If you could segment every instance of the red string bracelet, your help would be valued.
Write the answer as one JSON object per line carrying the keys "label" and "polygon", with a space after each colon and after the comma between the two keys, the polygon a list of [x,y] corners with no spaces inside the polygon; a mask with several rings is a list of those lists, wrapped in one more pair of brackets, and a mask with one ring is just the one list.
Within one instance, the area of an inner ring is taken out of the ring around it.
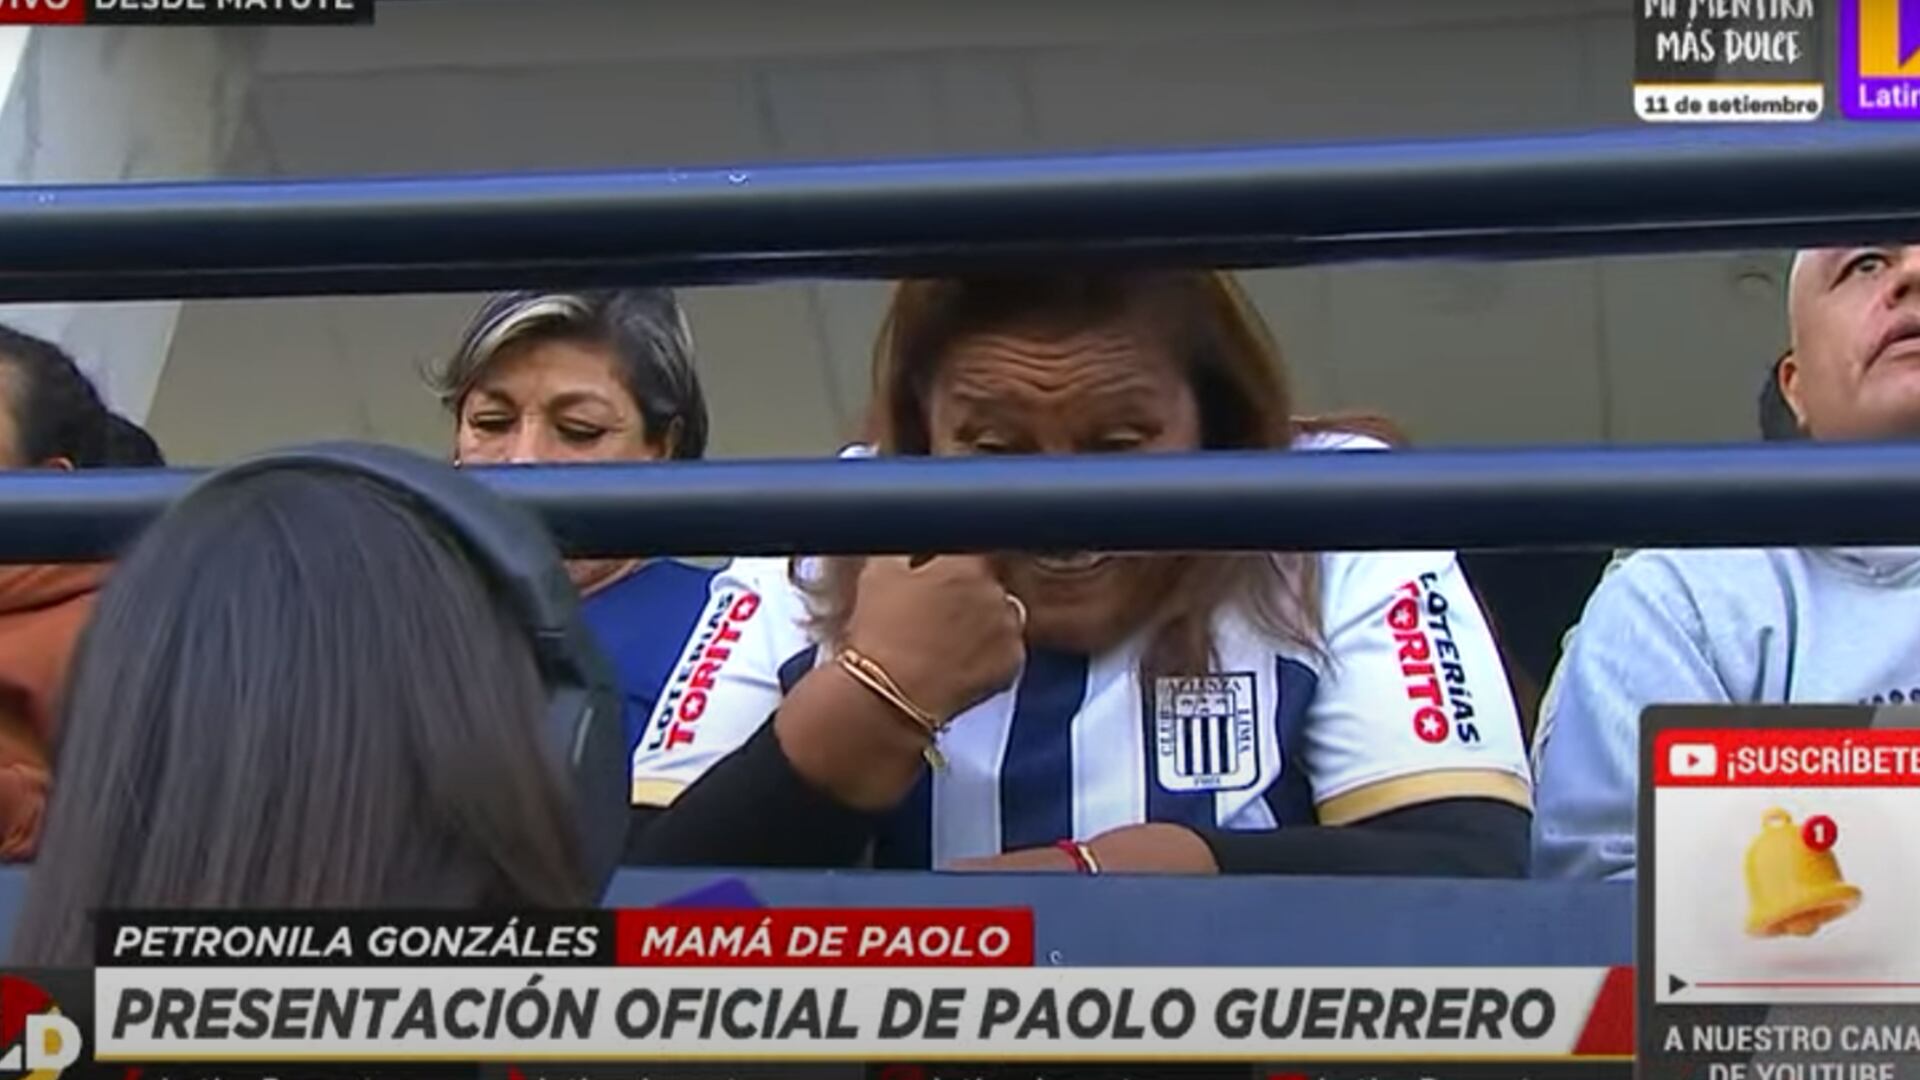
{"label": "red string bracelet", "polygon": [[1094,876],[1100,872],[1099,864],[1086,844],[1072,839],[1064,839],[1057,842],[1056,846],[1067,854],[1074,864],[1078,873]]}

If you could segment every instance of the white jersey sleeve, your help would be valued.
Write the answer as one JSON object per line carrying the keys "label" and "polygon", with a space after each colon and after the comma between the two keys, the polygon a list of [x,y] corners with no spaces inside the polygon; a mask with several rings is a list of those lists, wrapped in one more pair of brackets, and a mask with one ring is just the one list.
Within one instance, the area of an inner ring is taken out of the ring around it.
{"label": "white jersey sleeve", "polygon": [[738,559],[714,578],[705,610],[683,648],[631,760],[631,801],[638,806],[665,807],[714,764],[747,742],[772,715],[783,695],[781,668],[790,662],[805,663],[810,655],[803,594],[789,581],[787,559]]}
{"label": "white jersey sleeve", "polygon": [[1305,764],[1321,822],[1342,825],[1417,804],[1451,798],[1494,798],[1531,810],[1530,772],[1518,714],[1502,661],[1487,622],[1454,556],[1448,552],[1331,553],[1323,556],[1323,622],[1328,660],[1305,725]]}

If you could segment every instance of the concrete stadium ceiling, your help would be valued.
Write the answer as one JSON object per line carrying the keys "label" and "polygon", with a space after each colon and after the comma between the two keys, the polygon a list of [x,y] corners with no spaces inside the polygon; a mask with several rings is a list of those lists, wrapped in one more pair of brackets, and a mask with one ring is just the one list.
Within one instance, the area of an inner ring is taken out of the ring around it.
{"label": "concrete stadium ceiling", "polygon": [[[259,41],[247,119],[226,170],[239,177],[664,167],[755,162],[1498,134],[1631,125],[1631,10],[1615,0],[1101,0],[705,0],[406,0],[384,6],[373,30],[274,31]],[[1253,274],[1248,280],[1283,341],[1309,406],[1385,408],[1427,441],[1513,443],[1741,438],[1752,430],[1752,391],[1782,339],[1776,256],[1735,255],[1669,259],[1355,267]],[[217,457],[288,437],[350,433],[430,447],[444,444],[446,426],[416,377],[456,333],[474,297],[423,297],[190,306],[155,408],[190,457]],[[853,432],[864,397],[868,349],[887,292],[881,284],[794,284],[695,291],[688,297],[716,409],[716,451],[734,456],[826,452]],[[1356,74],[1356,41],[1365,42],[1365,77]],[[248,413],[241,402],[276,402],[273,411]]]}

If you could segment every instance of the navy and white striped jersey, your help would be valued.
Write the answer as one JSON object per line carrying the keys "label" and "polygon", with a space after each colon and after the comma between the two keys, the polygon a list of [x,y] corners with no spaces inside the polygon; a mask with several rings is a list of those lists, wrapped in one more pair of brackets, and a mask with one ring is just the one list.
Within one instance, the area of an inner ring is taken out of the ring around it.
{"label": "navy and white striped jersey", "polygon": [[[1323,554],[1321,595],[1326,661],[1266,636],[1232,607],[1216,615],[1217,668],[1148,679],[1140,671],[1146,633],[1098,657],[1030,649],[1015,686],[955,718],[939,742],[949,767],[927,773],[882,829],[874,859],[881,867],[926,868],[1151,821],[1250,831],[1305,824],[1343,824],[1426,801],[1462,797],[1494,798],[1531,808],[1531,782],[1516,711],[1488,626],[1451,552]],[[792,584],[785,559],[741,559],[716,577],[704,612],[631,762],[635,804],[662,806],[767,723],[788,687],[829,658],[805,628],[805,596]]]}

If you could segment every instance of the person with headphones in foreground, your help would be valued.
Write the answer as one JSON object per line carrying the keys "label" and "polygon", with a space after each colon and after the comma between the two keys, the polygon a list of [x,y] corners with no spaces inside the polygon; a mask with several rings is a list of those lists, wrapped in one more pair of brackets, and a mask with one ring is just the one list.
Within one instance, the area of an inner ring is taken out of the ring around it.
{"label": "person with headphones in foreground", "polygon": [[556,550],[538,522],[451,467],[391,448],[334,444],[267,454],[211,475],[147,531],[105,589],[77,656],[58,746],[60,777],[48,812],[46,854],[35,867],[15,939],[15,964],[76,967],[91,962],[91,909],[380,907],[589,906],[597,902],[617,862],[626,819],[620,702],[609,667],[594,646]]}

